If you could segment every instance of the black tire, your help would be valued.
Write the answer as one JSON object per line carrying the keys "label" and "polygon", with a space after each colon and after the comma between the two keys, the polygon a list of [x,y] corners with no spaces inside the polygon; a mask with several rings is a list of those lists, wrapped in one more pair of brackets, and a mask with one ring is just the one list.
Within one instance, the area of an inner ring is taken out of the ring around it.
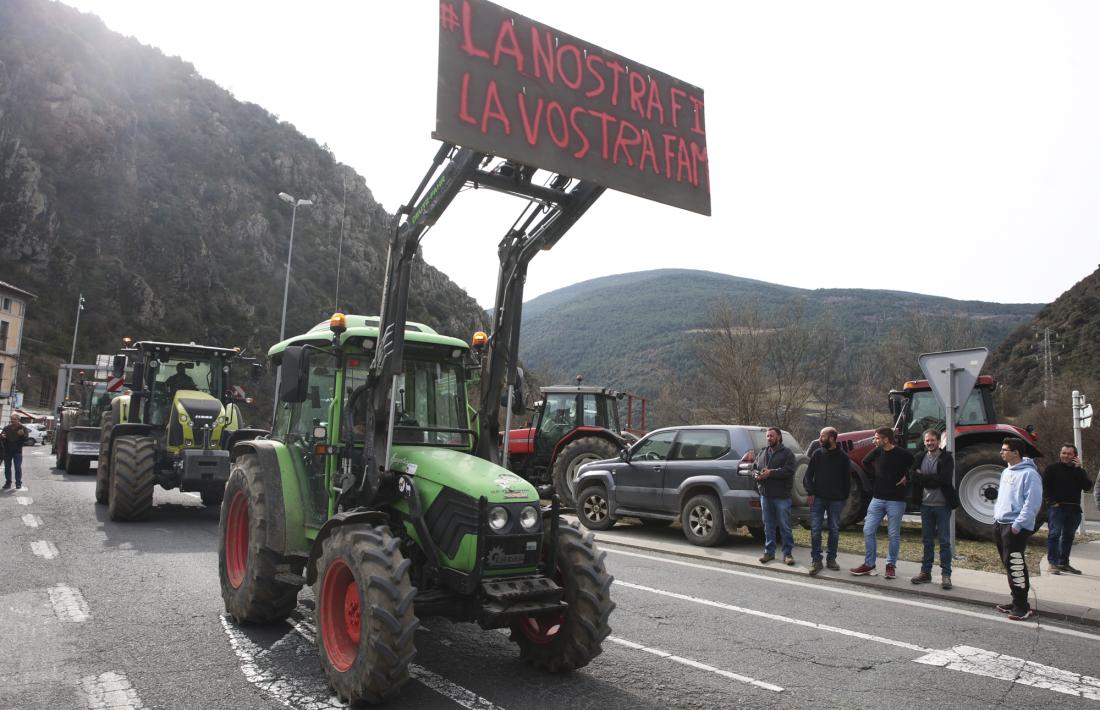
{"label": "black tire", "polygon": [[701,494],[693,497],[684,504],[681,510],[681,521],[684,534],[688,541],[695,545],[704,546],[714,546],[720,544],[726,540],[727,534],[724,526],[722,512],[717,498],[707,494]]}
{"label": "black tire", "polygon": [[655,529],[664,529],[670,527],[674,521],[672,520],[653,518],[639,518],[641,524],[644,528]]}
{"label": "black tire", "polygon": [[556,552],[557,564],[556,580],[564,589],[564,600],[569,607],[561,614],[519,618],[511,623],[511,638],[519,647],[521,659],[535,667],[552,672],[566,672],[582,668],[602,652],[602,642],[611,632],[609,617],[615,606],[609,595],[613,579],[604,566],[605,554],[596,547],[592,533],[582,533],[575,525],[562,522],[559,526]]}
{"label": "black tire", "polygon": [[62,430],[55,438],[55,468],[61,470],[67,470],[67,447],[66,436]]}
{"label": "black tire", "polygon": [[754,541],[762,543],[765,541],[765,528],[761,526],[746,526],[749,532]]}
{"label": "black tire", "polygon": [[609,439],[596,436],[585,436],[572,441],[560,451],[552,466],[552,482],[563,506],[575,508],[577,468],[582,465],[591,461],[613,458],[619,450]]}
{"label": "black tire", "polygon": [[223,501],[225,493],[225,487],[220,485],[215,484],[203,487],[200,491],[200,497],[203,504],[211,507],[221,505]]}
{"label": "black tire", "polygon": [[393,697],[409,678],[408,666],[416,655],[414,636],[419,623],[414,613],[415,590],[409,579],[410,562],[401,555],[398,541],[385,526],[364,525],[341,526],[322,542],[322,554],[318,564],[318,577],[314,587],[316,599],[316,636],[321,663],[331,686],[339,698],[352,704],[360,702],[377,703]]}
{"label": "black tire", "polygon": [[609,529],[615,525],[616,520],[610,515],[609,504],[606,491],[602,485],[595,485],[589,484],[579,493],[577,507],[577,517],[581,524],[588,529],[600,531]]}
{"label": "black tire", "polygon": [[303,565],[301,558],[285,556],[265,546],[271,512],[268,507],[270,492],[265,490],[257,456],[245,454],[237,459],[222,495],[230,501],[221,508],[219,534],[219,572],[222,598],[227,613],[239,624],[263,624],[284,620],[295,609],[301,585],[279,581],[275,577],[281,570],[300,575]]}
{"label": "black tire", "polygon": [[993,507],[998,493],[1000,473],[1005,468],[1000,456],[1000,446],[996,444],[979,444],[961,449],[956,460],[956,469],[959,483],[957,489],[960,504],[956,511],[956,525],[961,535],[978,540],[993,541]]}
{"label": "black tire", "polygon": [[108,509],[110,519],[114,521],[137,521],[147,519],[152,509],[156,452],[156,443],[153,438],[133,435],[121,435],[116,437],[111,447],[111,470]]}
{"label": "black tire", "polygon": [[854,525],[864,518],[872,495],[864,490],[857,474],[853,472],[851,478],[849,496],[840,514],[840,526],[843,528]]}
{"label": "black tire", "polygon": [[111,432],[114,426],[113,412],[109,410],[103,413],[101,417],[101,427],[99,456],[97,462],[95,498],[97,504],[105,504],[109,503],[110,479],[110,444]]}
{"label": "black tire", "polygon": [[90,461],[87,457],[74,455],[66,457],[65,472],[70,475],[86,475],[90,469]]}

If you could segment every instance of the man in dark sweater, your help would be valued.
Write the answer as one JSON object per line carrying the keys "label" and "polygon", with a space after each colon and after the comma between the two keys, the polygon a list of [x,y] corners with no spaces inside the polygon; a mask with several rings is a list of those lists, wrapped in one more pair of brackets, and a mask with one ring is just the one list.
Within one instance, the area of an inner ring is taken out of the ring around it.
{"label": "man in dark sweater", "polygon": [[923,434],[924,451],[916,458],[912,473],[913,487],[912,501],[920,506],[922,523],[923,555],[921,572],[910,580],[916,585],[932,581],[931,572],[935,556],[935,543],[938,537],[940,549],[941,585],[944,590],[952,588],[951,576],[952,568],[951,529],[951,513],[958,505],[958,497],[953,483],[954,465],[952,454],[939,448],[941,434],[936,429],[928,429]]}
{"label": "man in dark sweater", "polygon": [[1090,489],[1092,485],[1085,471],[1080,465],[1077,448],[1073,443],[1062,444],[1058,462],[1048,466],[1042,476],[1044,500],[1048,507],[1048,554],[1049,570],[1052,575],[1066,572],[1077,574],[1082,572],[1068,564],[1074,535],[1082,520],[1081,493]]}
{"label": "man in dark sweater", "polygon": [[791,494],[796,463],[793,452],[782,444],[782,430],[772,426],[766,433],[768,445],[756,459],[760,469],[755,475],[761,498],[762,517],[765,530],[765,551],[759,562],[765,564],[775,559],[776,543],[776,527],[779,525],[784,561],[787,565],[793,565],[793,538],[790,521]]}
{"label": "man in dark sweater", "polygon": [[2,489],[11,489],[12,481],[12,468],[15,472],[15,489],[22,489],[22,450],[28,437],[28,433],[17,414],[12,414],[10,424],[0,431],[0,441],[3,451],[5,482]]}
{"label": "man in dark sweater", "polygon": [[821,529],[827,512],[829,529],[826,565],[831,570],[840,570],[835,558],[838,553],[840,517],[850,493],[850,461],[846,453],[837,446],[838,431],[831,426],[821,429],[818,441],[821,445],[813,452],[803,480],[811,510],[811,554],[812,562],[809,574],[815,576],[822,571]]}
{"label": "man in dark sweater", "polygon": [[913,463],[913,456],[906,450],[893,444],[893,429],[884,427],[877,430],[874,436],[875,448],[865,456],[862,462],[864,470],[871,474],[873,496],[865,516],[864,533],[866,554],[864,563],[850,570],[852,575],[876,575],[877,544],[876,533],[884,517],[888,519],[888,532],[889,542],[885,578],[891,580],[896,578],[896,563],[900,550],[900,538],[902,517],[905,511],[908,475]]}

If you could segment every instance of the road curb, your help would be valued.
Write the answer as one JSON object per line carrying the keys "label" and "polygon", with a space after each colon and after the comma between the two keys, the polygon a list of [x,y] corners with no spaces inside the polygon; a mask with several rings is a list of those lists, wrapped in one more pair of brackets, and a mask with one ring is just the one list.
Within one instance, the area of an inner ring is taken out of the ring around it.
{"label": "road curb", "polygon": [[[811,581],[838,582],[849,586],[877,591],[892,591],[923,598],[967,603],[993,612],[992,608],[995,604],[1004,602],[1007,593],[994,593],[956,585],[952,591],[942,591],[930,585],[914,585],[899,578],[896,585],[883,580],[882,584],[868,583],[862,578],[828,575],[810,578],[804,568],[795,568],[780,564],[764,566],[755,561],[743,560],[703,552],[703,548],[665,549],[632,541],[609,539],[595,531],[595,540],[604,544],[727,564],[801,577]],[[1062,621],[1100,628],[1100,608],[1039,600],[1036,606],[1040,619]]]}

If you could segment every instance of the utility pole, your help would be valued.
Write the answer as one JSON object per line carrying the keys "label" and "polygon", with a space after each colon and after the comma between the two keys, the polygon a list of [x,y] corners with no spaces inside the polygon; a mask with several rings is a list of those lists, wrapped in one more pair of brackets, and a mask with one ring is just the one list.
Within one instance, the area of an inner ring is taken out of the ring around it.
{"label": "utility pole", "polygon": [[[78,299],[72,346],[69,364],[75,364],[75,351],[79,326],[80,315],[84,307],[85,300],[81,292]],[[71,386],[71,381],[72,369],[70,368],[67,374],[66,385],[64,397],[67,398],[69,394],[69,390]]]}
{"label": "utility pole", "polygon": [[1037,356],[1040,361],[1042,369],[1043,395],[1043,407],[1047,408],[1054,398],[1054,373],[1053,364],[1054,356],[1053,349],[1057,342],[1057,335],[1048,326],[1044,331],[1039,346],[1039,352]]}
{"label": "utility pole", "polygon": [[336,292],[335,297],[334,312],[340,311],[339,298],[342,252],[342,244],[344,233],[346,213],[347,177],[346,173],[347,169],[345,165],[343,176],[343,203],[341,219],[340,232],[338,244],[338,255],[336,281]]}

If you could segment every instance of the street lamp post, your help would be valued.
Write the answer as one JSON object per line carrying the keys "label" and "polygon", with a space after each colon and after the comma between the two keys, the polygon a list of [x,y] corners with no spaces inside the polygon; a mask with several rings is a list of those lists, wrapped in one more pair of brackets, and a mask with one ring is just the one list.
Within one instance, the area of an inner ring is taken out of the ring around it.
{"label": "street lamp post", "polygon": [[[284,192],[279,192],[278,197],[282,200],[292,205],[292,219],[285,279],[279,341],[282,342],[285,338],[285,329],[289,283],[296,216],[298,206],[313,206],[313,201],[306,199],[298,199]],[[276,379],[275,395],[277,401],[281,378],[281,364],[277,370]]]}
{"label": "street lamp post", "polygon": [[[84,308],[85,300],[81,292],[78,299],[78,305],[76,315],[70,360],[70,365],[75,364],[75,351],[79,326],[79,321],[81,312]],[[70,367],[67,372],[65,393],[63,399],[68,398],[71,385],[72,367]]]}

